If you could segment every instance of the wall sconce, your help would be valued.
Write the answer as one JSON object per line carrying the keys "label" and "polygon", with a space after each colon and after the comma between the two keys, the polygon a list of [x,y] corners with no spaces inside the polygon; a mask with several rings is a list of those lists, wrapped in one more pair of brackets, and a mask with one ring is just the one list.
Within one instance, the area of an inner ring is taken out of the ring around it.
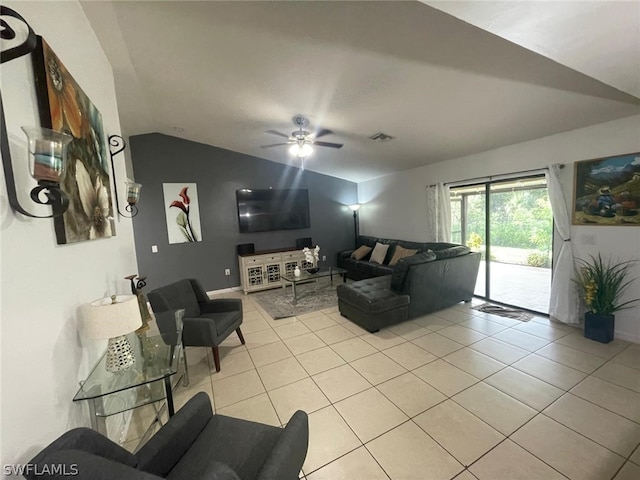
{"label": "wall sconce", "polygon": [[358,236],[359,236],[358,221],[357,213],[361,206],[361,204],[352,204],[354,205],[349,205],[349,207],[353,212],[354,226],[354,230],[355,242],[357,248]]}
{"label": "wall sconce", "polygon": [[128,218],[136,217],[138,210],[136,205],[140,197],[140,190],[142,185],[138,183],[128,181],[125,183],[127,195],[127,204],[125,207],[126,215],[120,211],[120,205],[118,199],[118,194],[114,163],[114,157],[119,153],[123,151],[126,146],[124,139],[118,135],[111,135],[109,138],[110,153],[112,170],[114,181],[114,193],[117,211],[119,215]]}
{"label": "wall sconce", "polygon": [[[73,137],[49,129],[36,127],[21,127],[28,138],[28,158],[31,175],[38,181],[38,185],[31,190],[30,197],[35,203],[52,206],[52,215],[43,216],[39,215],[34,215],[21,206],[17,197],[17,192],[1,94],[0,96],[0,151],[3,161],[3,167],[9,202],[12,209],[26,216],[34,218],[49,218],[63,215],[68,208],[68,198],[60,188],[60,180],[63,173],[66,161],[66,148]],[[3,52],[0,56],[0,63],[4,63],[31,53],[36,48],[36,37],[35,33],[23,17],[8,7],[0,6],[0,15],[13,17],[24,23],[28,31],[27,37],[24,42]],[[16,33],[6,21],[0,19],[0,37],[4,40],[12,40],[16,37]]]}

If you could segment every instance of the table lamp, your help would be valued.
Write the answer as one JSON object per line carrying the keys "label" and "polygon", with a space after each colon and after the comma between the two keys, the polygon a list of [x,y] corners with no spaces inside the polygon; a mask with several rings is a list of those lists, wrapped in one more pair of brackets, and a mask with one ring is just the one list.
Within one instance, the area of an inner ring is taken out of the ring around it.
{"label": "table lamp", "polygon": [[85,330],[88,337],[99,339],[109,339],[106,357],[106,371],[116,373],[125,371],[135,363],[135,355],[126,336],[143,325],[136,295],[113,295],[109,298],[103,298],[90,303],[85,310]]}

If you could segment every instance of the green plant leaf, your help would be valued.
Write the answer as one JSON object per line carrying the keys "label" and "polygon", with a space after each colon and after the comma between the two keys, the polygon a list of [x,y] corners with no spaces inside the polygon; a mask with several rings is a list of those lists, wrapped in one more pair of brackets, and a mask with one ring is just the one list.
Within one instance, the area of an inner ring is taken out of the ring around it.
{"label": "green plant leaf", "polygon": [[617,311],[629,308],[640,300],[638,298],[619,303],[622,295],[636,279],[626,279],[630,267],[637,261],[631,260],[614,263],[610,260],[605,261],[599,253],[597,257],[590,255],[590,261],[577,258],[577,269],[574,281],[580,286],[583,299],[588,309],[594,313],[605,314],[611,314]]}

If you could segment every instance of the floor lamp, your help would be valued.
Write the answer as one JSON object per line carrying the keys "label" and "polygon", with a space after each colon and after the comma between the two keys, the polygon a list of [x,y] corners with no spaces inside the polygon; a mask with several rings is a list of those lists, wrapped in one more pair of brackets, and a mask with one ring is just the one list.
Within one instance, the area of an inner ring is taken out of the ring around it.
{"label": "floor lamp", "polygon": [[354,205],[349,205],[349,208],[353,211],[354,227],[354,237],[355,247],[359,246],[357,245],[359,233],[358,228],[358,217],[357,213],[359,209],[362,206],[359,204],[352,204]]}

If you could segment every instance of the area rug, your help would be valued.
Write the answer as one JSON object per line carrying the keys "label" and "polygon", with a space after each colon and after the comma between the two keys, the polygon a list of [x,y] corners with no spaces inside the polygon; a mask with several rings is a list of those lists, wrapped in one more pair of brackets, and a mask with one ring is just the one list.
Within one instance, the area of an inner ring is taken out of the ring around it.
{"label": "area rug", "polygon": [[289,285],[285,289],[279,288],[253,294],[251,296],[273,319],[277,319],[290,317],[337,306],[338,302],[336,291],[337,282],[331,285],[329,281],[324,282],[319,280],[317,286],[315,283],[301,284],[296,287],[297,293],[297,303],[293,306],[293,294],[292,289]]}
{"label": "area rug", "polygon": [[504,307],[487,303],[485,303],[472,307],[472,308],[483,312],[492,314],[517,320],[525,322],[529,321],[534,316],[522,310]]}

